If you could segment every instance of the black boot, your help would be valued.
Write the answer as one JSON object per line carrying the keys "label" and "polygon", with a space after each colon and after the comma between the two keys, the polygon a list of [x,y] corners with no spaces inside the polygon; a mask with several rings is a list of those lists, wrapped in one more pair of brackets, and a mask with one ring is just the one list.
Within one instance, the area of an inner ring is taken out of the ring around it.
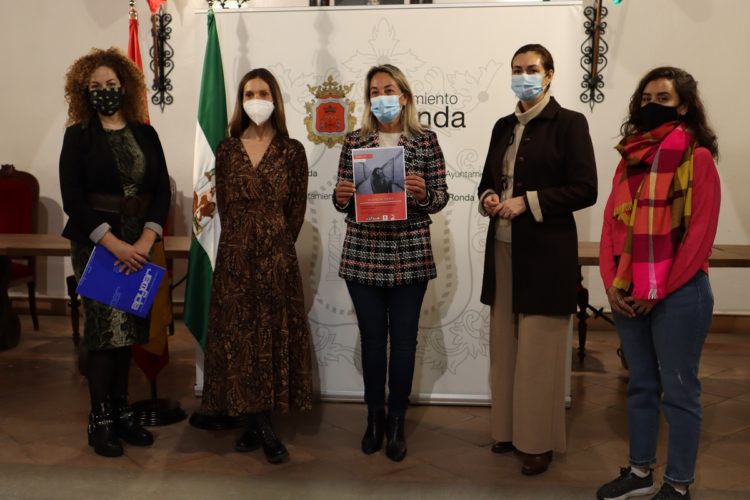
{"label": "black boot", "polygon": [[114,426],[114,422],[111,408],[108,403],[102,403],[95,406],[89,415],[88,434],[88,445],[94,447],[94,452],[101,456],[112,457],[117,457],[123,455],[123,448],[115,433]]}
{"label": "black boot", "polygon": [[251,452],[260,448],[261,444],[255,424],[251,423],[239,438],[235,441],[235,450],[238,452]]}
{"label": "black boot", "polygon": [[273,464],[279,464],[289,457],[289,453],[285,447],[276,435],[271,425],[270,419],[265,412],[254,414],[254,419],[257,435],[266,457],[267,461]]}
{"label": "black boot", "polygon": [[385,430],[387,443],[386,446],[386,456],[396,462],[400,462],[405,458],[407,451],[404,432],[404,427],[405,417],[388,415],[386,422],[386,426]]}
{"label": "black boot", "polygon": [[385,428],[385,409],[380,409],[378,410],[368,412],[367,423],[367,428],[361,442],[361,447],[363,452],[368,455],[379,451],[382,447]]}
{"label": "black boot", "polygon": [[132,409],[127,402],[127,396],[120,396],[115,398],[114,427],[117,437],[131,445],[138,446],[149,446],[153,444],[154,440],[153,434],[142,427],[136,420]]}

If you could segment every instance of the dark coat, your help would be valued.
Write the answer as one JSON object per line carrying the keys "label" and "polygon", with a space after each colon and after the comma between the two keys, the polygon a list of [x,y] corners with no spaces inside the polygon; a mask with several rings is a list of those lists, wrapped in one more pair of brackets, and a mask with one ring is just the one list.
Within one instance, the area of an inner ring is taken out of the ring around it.
{"label": "dark coat", "polygon": [[[562,315],[576,312],[576,290],[579,274],[576,224],[572,212],[595,204],[597,196],[597,179],[594,153],[586,119],[582,114],[562,108],[552,97],[548,104],[537,117],[526,125],[518,147],[514,172],[513,196],[521,196],[528,191],[537,191],[542,214],[543,222],[537,223],[529,210],[512,220],[512,284],[513,312],[527,314]],[[480,196],[489,188],[501,193],[502,164],[505,152],[518,121],[514,113],[498,120],[493,129],[488,153],[478,191]],[[481,298],[482,304],[493,305],[495,290],[495,269],[494,252],[496,219],[492,218],[488,228]]]}
{"label": "dark coat", "polygon": [[[62,234],[66,238],[82,243],[89,242],[89,234],[103,223],[109,223],[115,236],[120,237],[121,217],[117,214],[94,210],[88,199],[88,194],[97,193],[124,195],[114,155],[110,147],[100,121],[95,116],[88,125],[74,124],[66,129],[64,137],[59,166],[61,191],[64,211],[69,217]],[[152,198],[143,222],[155,222],[163,227],[170,208],[171,198],[170,182],[163,150],[156,131],[148,124],[129,124],[131,130],[145,157],[146,171],[139,187],[139,194],[150,194]]]}

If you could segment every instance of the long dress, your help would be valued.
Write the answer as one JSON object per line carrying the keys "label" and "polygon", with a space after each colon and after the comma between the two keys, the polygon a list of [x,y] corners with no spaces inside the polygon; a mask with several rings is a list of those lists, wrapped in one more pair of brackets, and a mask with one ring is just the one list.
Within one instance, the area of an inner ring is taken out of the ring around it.
{"label": "long dress", "polygon": [[205,355],[205,377],[201,413],[217,416],[237,416],[269,410],[310,409],[312,395],[311,340],[304,303],[301,278],[294,244],[303,223],[307,196],[307,162],[303,146],[298,141],[282,137],[277,133],[257,166],[253,166],[239,138],[228,138],[218,146],[216,164],[216,198],[222,228],[214,274]]}

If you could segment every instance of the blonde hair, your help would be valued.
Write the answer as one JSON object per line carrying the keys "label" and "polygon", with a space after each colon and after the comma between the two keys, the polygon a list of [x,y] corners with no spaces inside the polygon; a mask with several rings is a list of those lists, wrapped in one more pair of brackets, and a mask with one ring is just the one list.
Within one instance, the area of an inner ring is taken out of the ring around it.
{"label": "blonde hair", "polygon": [[400,115],[400,122],[402,126],[403,134],[408,137],[414,137],[422,134],[428,129],[419,120],[411,88],[405,76],[401,70],[394,66],[389,64],[372,67],[368,72],[366,78],[364,96],[364,107],[361,130],[361,135],[364,136],[370,135],[378,130],[378,122],[371,111],[370,88],[371,82],[374,76],[378,73],[386,73],[396,82],[401,92],[407,96],[407,103],[402,109]]}

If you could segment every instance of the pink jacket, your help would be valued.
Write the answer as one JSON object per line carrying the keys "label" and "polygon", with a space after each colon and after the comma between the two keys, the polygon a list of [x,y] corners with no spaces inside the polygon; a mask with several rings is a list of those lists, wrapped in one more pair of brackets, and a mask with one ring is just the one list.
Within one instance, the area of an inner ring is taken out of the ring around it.
{"label": "pink jacket", "polygon": [[[671,293],[681,287],[701,269],[708,273],[708,260],[717,230],[721,193],[718,173],[711,154],[706,148],[697,147],[694,154],[694,172],[692,198],[692,214],[686,237],[678,249],[668,278],[667,293]],[[606,290],[611,286],[616,274],[615,257],[620,255],[624,246],[627,230],[625,224],[613,218],[613,195],[611,192],[604,210],[604,218],[600,243],[600,272]],[[622,160],[616,170],[613,181],[613,193],[625,167]]]}

